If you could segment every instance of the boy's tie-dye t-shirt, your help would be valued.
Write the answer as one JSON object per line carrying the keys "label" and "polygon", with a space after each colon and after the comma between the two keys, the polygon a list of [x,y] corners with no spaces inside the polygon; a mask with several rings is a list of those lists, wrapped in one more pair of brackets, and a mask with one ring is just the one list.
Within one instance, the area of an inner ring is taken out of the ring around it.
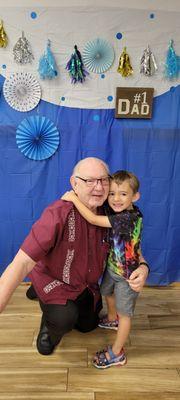
{"label": "boy's tie-dye t-shirt", "polygon": [[112,228],[110,231],[109,239],[110,243],[110,251],[107,262],[107,267],[115,273],[122,276],[127,279],[135,269],[139,266],[140,244],[141,240],[142,224],[142,214],[137,206],[133,206],[133,210],[125,210],[119,213],[116,213],[112,215],[108,215]]}

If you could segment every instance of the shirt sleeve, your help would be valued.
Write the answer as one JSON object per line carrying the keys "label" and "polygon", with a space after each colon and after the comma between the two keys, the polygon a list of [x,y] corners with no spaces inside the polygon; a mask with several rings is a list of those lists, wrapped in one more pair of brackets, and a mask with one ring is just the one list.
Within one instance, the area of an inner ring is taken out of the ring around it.
{"label": "shirt sleeve", "polygon": [[52,208],[46,208],[39,220],[33,225],[31,230],[29,234],[24,241],[21,247],[22,250],[31,257],[34,261],[38,261],[42,258],[47,255],[50,250],[54,247],[56,241],[60,236],[64,226],[60,217],[60,215],[57,215],[57,210],[53,210]]}

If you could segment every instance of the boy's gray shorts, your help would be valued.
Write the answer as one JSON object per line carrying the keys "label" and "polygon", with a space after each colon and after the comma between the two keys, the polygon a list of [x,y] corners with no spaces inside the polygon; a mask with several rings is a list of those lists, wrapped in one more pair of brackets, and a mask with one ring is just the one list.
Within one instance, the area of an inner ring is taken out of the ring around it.
{"label": "boy's gray shorts", "polygon": [[109,296],[113,294],[114,292],[115,297],[116,309],[119,314],[130,316],[130,317],[133,316],[137,297],[139,293],[132,290],[127,281],[122,277],[106,269],[105,273],[104,274],[102,282],[100,287],[101,293],[104,296]]}

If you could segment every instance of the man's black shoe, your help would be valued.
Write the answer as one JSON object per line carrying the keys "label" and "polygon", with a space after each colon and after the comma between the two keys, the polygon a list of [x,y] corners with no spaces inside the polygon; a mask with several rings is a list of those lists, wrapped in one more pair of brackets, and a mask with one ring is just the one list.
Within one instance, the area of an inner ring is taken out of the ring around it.
{"label": "man's black shoe", "polygon": [[44,324],[40,329],[37,339],[37,348],[39,353],[43,355],[49,355],[53,353],[55,347],[51,342],[49,334],[48,329]]}
{"label": "man's black shoe", "polygon": [[34,288],[32,284],[31,285],[26,292],[26,297],[31,300],[35,299],[39,298],[38,297]]}

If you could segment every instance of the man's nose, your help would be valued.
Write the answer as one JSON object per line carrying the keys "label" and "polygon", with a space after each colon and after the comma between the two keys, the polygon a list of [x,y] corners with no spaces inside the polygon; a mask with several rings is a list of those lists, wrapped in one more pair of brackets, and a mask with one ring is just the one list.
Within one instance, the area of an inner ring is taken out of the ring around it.
{"label": "man's nose", "polygon": [[98,185],[103,186],[102,183],[102,182],[99,178],[96,183],[96,185],[100,184]]}
{"label": "man's nose", "polygon": [[95,185],[95,188],[101,190],[103,189],[102,181],[100,179],[98,180],[97,181]]}

